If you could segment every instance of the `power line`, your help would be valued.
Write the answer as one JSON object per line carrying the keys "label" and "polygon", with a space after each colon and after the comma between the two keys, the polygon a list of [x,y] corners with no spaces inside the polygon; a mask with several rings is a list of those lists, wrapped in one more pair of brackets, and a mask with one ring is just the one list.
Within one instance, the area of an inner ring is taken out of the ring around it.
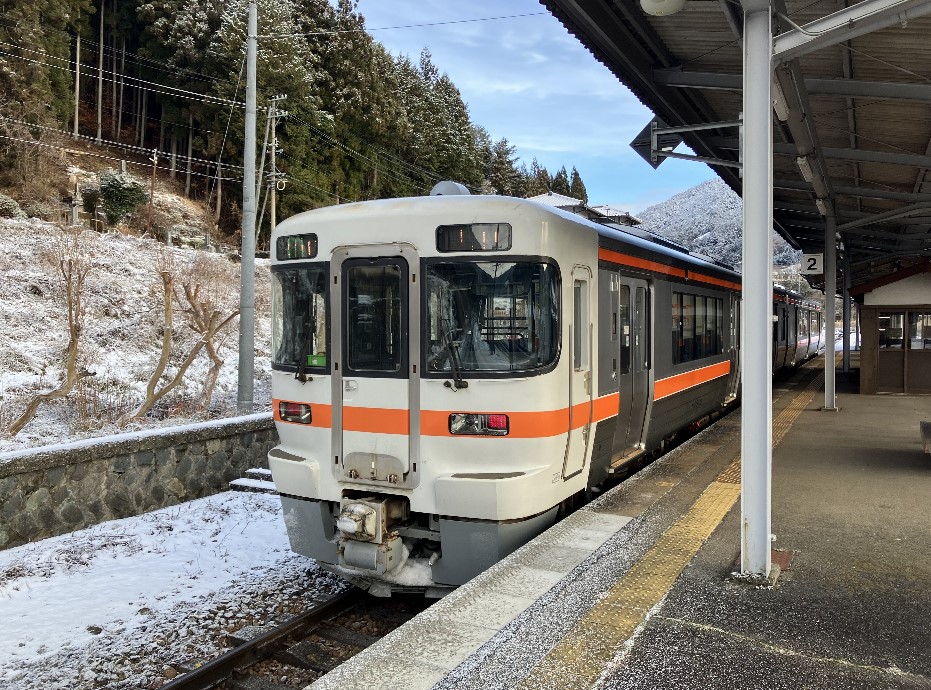
{"label": "power line", "polygon": [[[208,100],[213,101],[212,105],[232,105],[244,108],[246,104],[208,94],[190,91],[126,75],[120,75],[120,78],[126,81],[134,81],[139,83],[153,86],[159,88],[148,88],[144,90],[189,100],[202,101]],[[57,65],[11,53],[0,51],[0,55],[3,55],[35,64],[71,72],[70,61],[68,66]],[[100,72],[99,67],[81,62],[82,67],[87,67],[90,72]],[[120,83],[117,79],[103,76],[103,81]],[[41,52],[23,48],[19,48],[28,52]],[[103,74],[115,74],[111,71],[103,70]],[[137,88],[143,88],[132,84],[128,84]]]}
{"label": "power line", "polygon": [[379,31],[418,28],[481,22],[548,15],[547,11],[521,14],[492,17],[457,20],[438,22],[372,28],[350,29],[343,29],[302,33],[260,35],[256,38],[288,38],[302,36],[334,35],[344,33],[367,33],[373,31]]}
{"label": "power line", "polygon": [[[337,140],[329,134],[311,124],[296,116],[289,114],[288,118],[307,127],[312,133],[316,134],[328,143],[344,151],[353,157],[368,164],[374,169],[398,181],[409,182],[420,188],[425,188],[424,184],[400,172],[392,173],[380,167],[377,162]],[[434,179],[439,179],[437,175]]]}
{"label": "power line", "polygon": [[[130,51],[125,53],[118,48],[105,44],[104,49],[105,53],[126,58],[130,63],[145,64],[156,66],[163,69],[157,70],[172,73],[184,71],[186,75],[199,77],[203,81],[219,82],[223,80],[186,68],[181,70],[176,66],[139,55]],[[6,17],[0,17],[0,26],[6,22],[6,29],[18,28],[17,23],[10,23]],[[82,37],[82,43],[91,46],[99,46],[99,42]],[[31,51],[47,55],[56,59],[66,60],[70,63],[72,58],[61,58],[42,51]],[[30,49],[16,45],[16,47],[26,50]]]}
{"label": "power line", "polygon": [[[143,163],[141,162],[113,157],[87,151],[82,151],[43,142],[0,134],[0,139],[4,139],[15,142],[23,143],[34,146],[53,149],[74,155],[86,156],[119,162],[144,168],[146,171],[151,170],[151,163],[147,162]],[[192,174],[201,177],[206,177],[212,179],[216,179],[216,175],[208,173],[199,173],[192,170]],[[242,181],[242,177],[222,177],[221,181]],[[170,172],[170,167],[158,167],[157,170]]]}
{"label": "power line", "polygon": [[[0,121],[5,121],[21,125],[31,129],[37,129],[56,133],[73,138],[73,133],[52,127],[28,122],[7,117],[0,115]],[[152,147],[142,147],[138,146],[105,139],[101,139],[99,143],[129,151],[141,153],[147,155],[152,152]],[[207,159],[197,158],[193,157],[189,158],[185,155],[181,154],[175,154],[175,160],[184,162],[201,163],[208,165],[215,165],[214,161]],[[82,135],[78,134],[76,138],[97,141],[96,136]],[[228,168],[242,169],[244,166],[229,165]]]}

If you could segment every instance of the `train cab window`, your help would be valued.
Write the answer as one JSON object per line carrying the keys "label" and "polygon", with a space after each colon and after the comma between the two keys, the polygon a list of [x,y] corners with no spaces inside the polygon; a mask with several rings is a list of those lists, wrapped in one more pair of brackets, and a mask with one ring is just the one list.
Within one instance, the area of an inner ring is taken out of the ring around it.
{"label": "train cab window", "polygon": [[555,362],[559,351],[559,272],[554,264],[535,261],[460,261],[433,261],[426,263],[426,326],[423,330],[426,374],[453,371],[465,376],[470,372],[520,372],[548,367]]}
{"label": "train cab window", "polygon": [[277,369],[299,367],[319,370],[327,367],[327,302],[326,297],[327,269],[325,264],[301,264],[284,268],[274,267],[272,273],[272,368]]}

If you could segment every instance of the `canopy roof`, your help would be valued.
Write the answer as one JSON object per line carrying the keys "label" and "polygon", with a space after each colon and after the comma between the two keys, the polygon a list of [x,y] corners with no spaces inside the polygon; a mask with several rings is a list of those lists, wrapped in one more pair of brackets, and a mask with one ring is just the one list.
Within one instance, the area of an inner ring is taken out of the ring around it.
{"label": "canopy roof", "polygon": [[[773,125],[774,147],[774,228],[794,246],[812,254],[823,251],[825,214],[833,206],[854,286],[929,260],[931,253],[931,38],[930,3],[923,0],[870,0],[882,10],[901,11],[899,24],[863,35],[851,30],[846,39],[794,57],[784,53],[775,70]],[[734,0],[689,0],[681,11],[663,18],[645,14],[637,0],[539,0],[668,127],[738,121],[742,107],[742,5]],[[816,39],[821,19],[855,4],[847,0],[773,0],[777,45],[784,49],[791,34]],[[721,161],[711,167],[738,193],[742,192],[739,170],[724,163],[739,161],[738,128],[720,127],[681,134],[696,155]]]}

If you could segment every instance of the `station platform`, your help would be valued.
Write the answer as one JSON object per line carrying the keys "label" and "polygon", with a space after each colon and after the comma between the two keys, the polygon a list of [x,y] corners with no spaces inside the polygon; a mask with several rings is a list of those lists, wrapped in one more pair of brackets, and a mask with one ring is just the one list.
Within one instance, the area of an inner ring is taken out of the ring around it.
{"label": "station platform", "polygon": [[837,374],[837,411],[823,411],[824,359],[820,357],[773,386],[773,560],[780,572],[773,585],[751,585],[739,578],[740,492],[740,413],[733,413],[594,501],[311,686],[316,688],[447,688],[485,690],[492,688],[793,688],[931,688],[931,456],[923,452],[919,421],[931,419],[931,396],[859,396],[856,374]]}

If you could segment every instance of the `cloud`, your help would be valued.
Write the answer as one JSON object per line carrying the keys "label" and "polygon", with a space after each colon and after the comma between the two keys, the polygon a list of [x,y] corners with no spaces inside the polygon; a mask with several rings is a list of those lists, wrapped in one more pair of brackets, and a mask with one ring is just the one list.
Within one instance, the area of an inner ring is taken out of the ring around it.
{"label": "cloud", "polygon": [[[639,210],[713,176],[708,166],[669,160],[655,171],[629,148],[629,143],[652,118],[650,111],[552,16],[535,0],[474,0],[467,4],[436,0],[359,0],[359,10],[366,18],[367,28],[408,26],[412,27],[371,32],[392,53],[417,57],[424,46],[430,48],[434,64],[458,86],[474,123],[484,127],[494,139],[506,138],[517,150],[517,154],[527,165],[535,157],[553,173],[563,166],[578,168],[593,203],[603,203],[611,199],[626,199],[621,207]],[[461,22],[508,15],[529,15],[517,18]]]}

